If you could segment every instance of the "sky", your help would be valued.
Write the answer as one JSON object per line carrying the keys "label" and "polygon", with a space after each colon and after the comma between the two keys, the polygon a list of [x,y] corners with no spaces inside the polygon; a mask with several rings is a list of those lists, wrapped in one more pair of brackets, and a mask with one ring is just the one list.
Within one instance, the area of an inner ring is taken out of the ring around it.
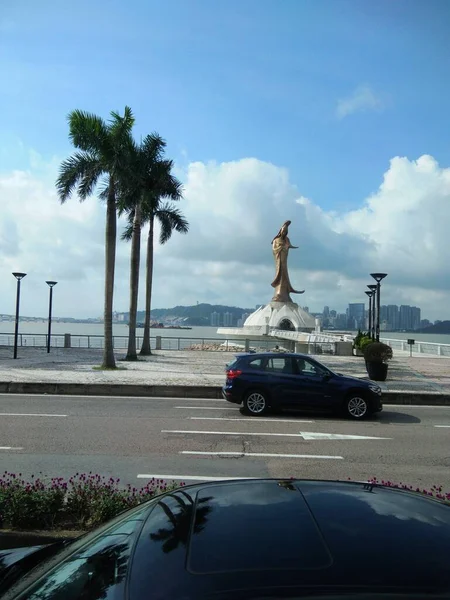
{"label": "sky", "polygon": [[[175,234],[165,246],[156,245],[153,302],[155,308],[202,302],[248,307],[271,301],[274,268],[270,242],[286,219],[293,221],[288,234],[296,247],[288,257],[292,285],[306,293],[293,299],[317,312],[326,305],[343,312],[349,302],[363,302],[372,271],[389,273],[382,286],[382,303],[420,305],[424,319],[450,319],[450,118],[450,3],[445,0],[282,0],[147,0],[109,1],[6,0],[0,4],[0,252],[0,313],[15,313],[15,270],[28,273],[22,284],[21,313],[28,315],[46,315],[48,299],[47,278],[59,281],[54,296],[54,315],[80,317],[101,316],[103,308],[105,206],[95,196],[80,204],[75,196],[61,207],[54,186],[60,163],[73,152],[68,137],[67,113],[76,108],[108,118],[110,112],[130,105],[136,118],[135,139],[156,131],[167,140],[167,152],[185,189],[179,206],[190,223],[189,235]],[[114,310],[128,311],[129,244],[118,242]],[[144,295],[140,292],[139,308],[143,309]]]}

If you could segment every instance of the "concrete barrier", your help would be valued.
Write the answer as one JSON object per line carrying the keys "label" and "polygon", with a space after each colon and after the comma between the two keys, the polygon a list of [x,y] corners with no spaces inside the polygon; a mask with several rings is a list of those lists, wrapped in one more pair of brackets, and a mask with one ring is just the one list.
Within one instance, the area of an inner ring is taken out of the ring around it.
{"label": "concrete barrier", "polygon": [[[44,383],[38,382],[0,382],[0,393],[18,394],[55,395],[105,396],[118,397],[150,397],[173,398],[198,398],[221,399],[222,395],[220,386],[193,386],[171,385],[149,385],[105,384]],[[382,398],[383,404],[417,405],[432,406],[450,406],[450,394],[442,394],[438,392],[419,392],[399,390],[384,392]]]}

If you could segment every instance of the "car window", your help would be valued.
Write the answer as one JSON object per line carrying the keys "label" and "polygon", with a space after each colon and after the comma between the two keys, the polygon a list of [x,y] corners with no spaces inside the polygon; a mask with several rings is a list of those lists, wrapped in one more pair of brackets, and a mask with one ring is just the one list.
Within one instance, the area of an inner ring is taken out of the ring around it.
{"label": "car window", "polygon": [[124,580],[127,570],[130,552],[130,548],[128,542],[129,536],[125,534],[106,536],[85,553],[81,552],[76,554],[57,568],[36,585],[32,591],[26,596],[28,600],[79,600],[84,598],[93,600],[114,598],[118,587]]}
{"label": "car window", "polygon": [[297,358],[296,361],[298,371],[301,375],[314,377],[315,376],[323,376],[326,372],[326,370],[316,363],[312,362],[305,358]]}
{"label": "car window", "polygon": [[93,534],[89,534],[69,547],[66,552],[62,551],[55,556],[49,569],[44,564],[23,577],[17,587],[12,588],[9,593],[16,597],[15,591],[25,593],[17,598],[31,600],[77,600],[87,598],[94,600],[115,598],[124,585],[134,532],[140,527],[150,511],[150,507],[147,502],[145,505],[116,517],[105,526],[100,527]]}
{"label": "car window", "polygon": [[291,358],[289,357],[274,357],[268,359],[266,367],[266,371],[276,373],[285,373],[292,374],[293,372]]}
{"label": "car window", "polygon": [[261,358],[256,358],[258,359],[254,359],[248,362],[248,367],[251,369],[256,369],[261,370],[263,367],[263,359]]}

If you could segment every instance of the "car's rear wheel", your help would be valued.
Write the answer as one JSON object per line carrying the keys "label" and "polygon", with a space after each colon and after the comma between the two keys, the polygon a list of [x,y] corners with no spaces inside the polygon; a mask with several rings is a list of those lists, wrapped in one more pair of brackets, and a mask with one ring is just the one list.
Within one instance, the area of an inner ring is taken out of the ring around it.
{"label": "car's rear wheel", "polygon": [[243,407],[245,413],[254,416],[259,416],[267,412],[268,407],[268,403],[266,394],[258,390],[253,390],[248,392],[244,399]]}
{"label": "car's rear wheel", "polygon": [[369,402],[361,395],[356,393],[350,395],[345,401],[344,405],[346,416],[352,419],[357,420],[362,420],[370,415],[370,409]]}

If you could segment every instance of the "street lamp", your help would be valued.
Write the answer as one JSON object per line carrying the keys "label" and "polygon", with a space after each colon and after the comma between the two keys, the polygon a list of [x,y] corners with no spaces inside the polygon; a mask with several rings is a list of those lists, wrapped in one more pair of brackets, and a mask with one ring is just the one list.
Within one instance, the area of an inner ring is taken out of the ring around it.
{"label": "street lamp", "polygon": [[13,272],[13,276],[15,277],[17,281],[16,304],[15,328],[14,343],[14,353],[13,355],[14,359],[17,359],[18,334],[19,326],[19,316],[20,294],[20,287],[21,281],[26,275],[25,273]]}
{"label": "street lamp", "polygon": [[388,275],[384,273],[371,273],[371,277],[373,277],[377,283],[377,302],[376,300],[377,307],[377,311],[376,332],[376,341],[379,342],[380,332],[380,295],[381,281]]}
{"label": "street lamp", "polygon": [[46,282],[50,289],[49,292],[49,310],[48,325],[47,348],[47,353],[50,353],[51,333],[51,326],[52,310],[53,288],[57,283],[56,281],[46,281]]}
{"label": "street lamp", "polygon": [[370,336],[372,332],[372,302],[373,292],[371,291],[365,291],[365,292],[369,299],[369,316],[368,329]]}
{"label": "street lamp", "polygon": [[367,286],[371,291],[373,300],[372,301],[372,327],[370,331],[370,335],[373,341],[374,339],[375,341],[375,334],[376,312],[376,296],[377,284],[371,284]]}

